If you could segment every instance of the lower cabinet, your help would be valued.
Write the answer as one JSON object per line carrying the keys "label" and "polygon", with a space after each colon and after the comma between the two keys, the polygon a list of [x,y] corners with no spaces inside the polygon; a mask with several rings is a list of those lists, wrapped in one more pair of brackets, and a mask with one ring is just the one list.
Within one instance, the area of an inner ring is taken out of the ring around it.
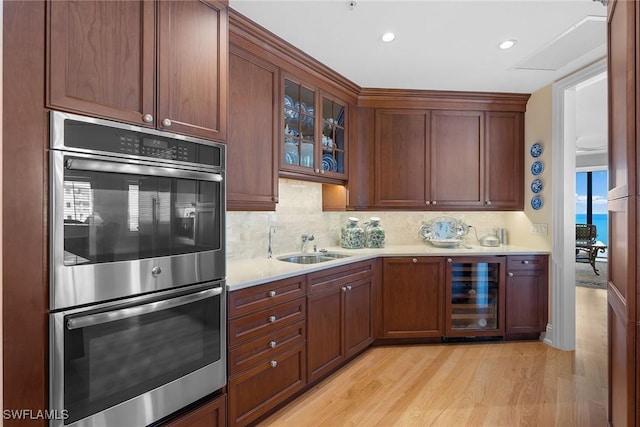
{"label": "lower cabinet", "polygon": [[445,270],[444,257],[399,257],[397,258],[384,258],[383,263],[381,302],[382,306],[382,336],[376,338],[427,338],[442,337],[444,333],[443,323]]}
{"label": "lower cabinet", "polygon": [[506,329],[505,333],[507,339],[536,339],[541,333],[545,331],[548,317],[548,255],[524,255],[522,256],[507,256],[506,296]]}
{"label": "lower cabinet", "polygon": [[306,276],[299,276],[230,292],[228,300],[228,366],[229,426],[243,426],[253,422],[283,401],[305,387],[306,383]]}
{"label": "lower cabinet", "polygon": [[206,402],[187,413],[163,425],[163,427],[222,427],[226,426],[226,415],[227,395],[223,394],[210,401]]}
{"label": "lower cabinet", "polygon": [[310,383],[330,373],[351,357],[363,350],[373,342],[373,271],[372,262],[365,262],[308,275],[309,293],[307,299],[307,376]]}
{"label": "lower cabinet", "polygon": [[305,345],[301,344],[283,352],[272,355],[253,367],[231,378],[228,385],[229,395],[229,425],[234,426],[243,426],[250,423],[301,389],[306,385],[306,373],[305,362],[306,358]]}

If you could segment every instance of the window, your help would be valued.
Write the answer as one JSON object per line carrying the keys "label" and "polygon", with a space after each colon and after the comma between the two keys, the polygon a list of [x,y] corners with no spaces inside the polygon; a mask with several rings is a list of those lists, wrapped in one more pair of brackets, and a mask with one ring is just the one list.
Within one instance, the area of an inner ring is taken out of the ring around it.
{"label": "window", "polygon": [[576,223],[585,224],[592,224],[596,225],[597,235],[596,239],[604,244],[608,244],[608,216],[607,205],[608,173],[605,169],[601,171],[576,172]]}

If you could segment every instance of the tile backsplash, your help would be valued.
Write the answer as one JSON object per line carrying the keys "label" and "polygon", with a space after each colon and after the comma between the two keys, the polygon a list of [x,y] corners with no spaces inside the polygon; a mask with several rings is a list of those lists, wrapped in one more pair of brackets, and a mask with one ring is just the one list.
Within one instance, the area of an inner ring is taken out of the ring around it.
{"label": "tile backsplash", "polygon": [[[318,249],[339,245],[340,230],[350,216],[359,217],[361,226],[372,216],[380,217],[388,245],[424,244],[418,232],[422,222],[441,216],[450,216],[462,220],[476,229],[479,237],[492,233],[494,228],[499,227],[509,228],[513,224],[519,227],[528,227],[527,220],[523,218],[522,212],[409,212],[405,211],[343,212],[322,212],[322,184],[280,178],[279,189],[279,201],[275,212],[227,212],[227,259],[263,258],[267,257],[269,228],[273,226],[272,247],[274,255],[300,251],[301,234],[313,234],[315,239],[307,244],[310,252],[315,244]],[[471,245],[476,243],[474,229],[463,240]],[[508,244],[527,245],[528,242],[520,242],[508,240]]]}

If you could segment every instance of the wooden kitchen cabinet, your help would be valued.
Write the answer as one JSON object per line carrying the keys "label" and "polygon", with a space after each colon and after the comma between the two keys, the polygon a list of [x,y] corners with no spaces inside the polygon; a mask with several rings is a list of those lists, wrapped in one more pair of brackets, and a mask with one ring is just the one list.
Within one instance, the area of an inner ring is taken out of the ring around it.
{"label": "wooden kitchen cabinet", "polygon": [[397,258],[385,258],[383,262],[382,283],[382,329],[383,333],[380,338],[438,338],[444,336],[444,300],[445,268],[444,257],[399,257]]}
{"label": "wooden kitchen cabinet", "polygon": [[192,409],[188,412],[162,425],[162,427],[224,427],[227,425],[226,420],[227,410],[226,412],[227,400],[227,394],[222,394],[214,399],[206,402]]}
{"label": "wooden kitchen cabinet", "polygon": [[48,20],[48,79],[47,106],[54,109],[110,119],[220,141],[226,141],[227,79],[228,50],[227,41],[227,4],[221,1],[134,1],[120,2],[67,0],[50,2]]}
{"label": "wooden kitchen cabinet", "polygon": [[325,376],[343,364],[350,358],[363,350],[373,342],[373,299],[374,285],[373,262],[367,261],[310,274],[308,278],[309,292],[307,299],[307,378],[310,383]]}
{"label": "wooden kitchen cabinet", "polygon": [[375,167],[374,202],[376,207],[410,207],[423,208],[430,206],[431,194],[429,158],[430,154],[430,112],[421,110],[377,109],[375,117]]}
{"label": "wooden kitchen cabinet", "polygon": [[538,339],[540,334],[546,330],[548,311],[548,257],[544,255],[507,256],[507,271],[505,295],[506,299],[506,320],[505,339]]}
{"label": "wooden kitchen cabinet", "polygon": [[347,102],[291,74],[283,72],[281,97],[283,105],[282,127],[282,146],[280,162],[281,176],[333,183],[341,183],[347,179],[347,152],[349,111]]}
{"label": "wooden kitchen cabinet", "polygon": [[[373,207],[378,208],[396,208],[430,210],[519,210],[523,209],[524,191],[523,149],[524,145],[523,112],[509,112],[450,110],[399,109],[376,108],[375,113],[375,152],[373,164]],[[352,191],[355,196],[361,198],[365,194],[361,177],[357,176]],[[360,210],[364,202],[357,200],[356,204]]]}
{"label": "wooden kitchen cabinet", "polygon": [[430,170],[431,200],[426,201],[434,208],[443,209],[478,208],[482,206],[484,197],[484,136],[483,132],[484,120],[483,112],[469,111],[432,111],[431,116],[431,135]]}
{"label": "wooden kitchen cabinet", "polygon": [[485,112],[484,187],[484,209],[507,210],[522,210],[524,206],[524,113],[518,112]]}
{"label": "wooden kitchen cabinet", "polygon": [[279,72],[276,66],[231,44],[229,60],[229,108],[227,156],[227,164],[234,166],[227,169],[227,209],[247,211],[266,210],[274,210],[278,199],[278,187],[279,147],[277,143],[279,133],[276,124],[279,117]]}
{"label": "wooden kitchen cabinet", "polygon": [[228,370],[229,422],[231,426],[246,425],[256,420],[287,398],[304,388],[306,383],[306,276],[297,276],[230,292],[228,298]]}

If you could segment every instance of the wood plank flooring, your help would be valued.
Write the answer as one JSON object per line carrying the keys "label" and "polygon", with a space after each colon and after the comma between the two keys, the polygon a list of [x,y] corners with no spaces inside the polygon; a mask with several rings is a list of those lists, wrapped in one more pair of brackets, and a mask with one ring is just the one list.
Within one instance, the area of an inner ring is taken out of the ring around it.
{"label": "wood plank flooring", "polygon": [[577,349],[573,352],[563,352],[539,342],[522,342],[374,347],[260,424],[260,426],[442,426],[446,427],[469,426],[532,426],[537,427],[606,426],[607,370],[606,331],[606,290],[577,288]]}

